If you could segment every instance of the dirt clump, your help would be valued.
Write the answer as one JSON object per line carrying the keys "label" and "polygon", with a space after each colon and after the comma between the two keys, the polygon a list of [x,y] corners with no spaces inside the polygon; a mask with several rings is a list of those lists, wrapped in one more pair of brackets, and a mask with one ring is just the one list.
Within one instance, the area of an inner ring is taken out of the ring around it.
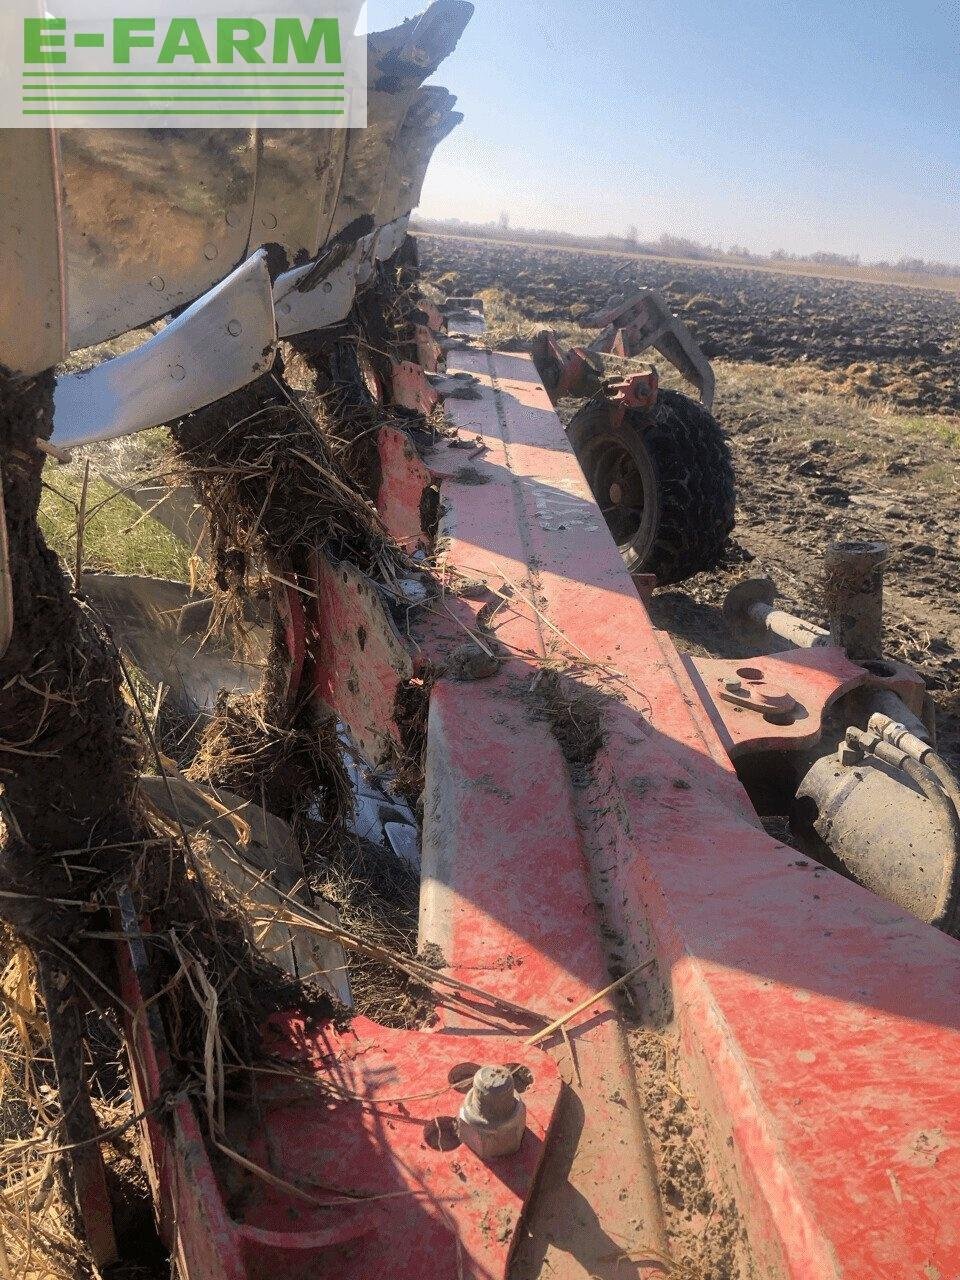
{"label": "dirt clump", "polygon": [[678,1083],[673,1032],[638,1027],[629,1036],[639,1092],[658,1175],[666,1226],[677,1280],[758,1280],[749,1260],[746,1236],[732,1196],[721,1186],[707,1156],[709,1147],[700,1112],[687,1098]]}

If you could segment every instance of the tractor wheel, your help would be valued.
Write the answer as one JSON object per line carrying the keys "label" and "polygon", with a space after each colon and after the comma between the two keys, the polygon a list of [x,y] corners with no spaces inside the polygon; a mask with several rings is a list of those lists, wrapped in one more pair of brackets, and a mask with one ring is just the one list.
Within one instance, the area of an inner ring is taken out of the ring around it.
{"label": "tractor wheel", "polygon": [[648,413],[630,411],[619,425],[613,422],[610,405],[599,397],[583,407],[568,426],[568,436],[596,500],[630,572],[653,572],[661,585],[678,582],[717,565],[734,524],[735,484],[728,446],[718,423],[703,406],[678,392],[661,389],[655,408]]}

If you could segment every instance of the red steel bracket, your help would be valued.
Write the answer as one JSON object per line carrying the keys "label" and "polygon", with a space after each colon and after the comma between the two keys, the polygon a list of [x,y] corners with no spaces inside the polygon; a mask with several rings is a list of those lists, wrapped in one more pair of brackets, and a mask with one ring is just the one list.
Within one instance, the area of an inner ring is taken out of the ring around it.
{"label": "red steel bracket", "polygon": [[605,394],[612,407],[611,418],[617,424],[621,423],[628,412],[634,411],[649,412],[656,404],[659,386],[659,375],[653,367],[648,372],[633,374],[623,379],[605,384]]}
{"label": "red steel bracket", "polygon": [[[356,1018],[349,1033],[294,1017],[276,1020],[271,1048],[314,1074],[316,1093],[264,1089],[261,1110],[229,1116],[223,1142],[275,1176],[269,1183],[225,1156],[212,1162],[190,1102],[145,1117],[154,1183],[163,1185],[164,1233],[190,1277],[225,1280],[444,1276],[501,1280],[512,1263],[530,1277],[652,1275],[665,1269],[652,1250],[659,1210],[641,1191],[647,1177],[632,1064],[614,1004],[594,995],[609,981],[608,964],[657,963],[644,1012],[669,1024],[679,1048],[678,1077],[707,1122],[713,1166],[736,1193],[757,1274],[806,1280],[951,1275],[960,1252],[955,1190],[960,1178],[960,1038],[956,1014],[960,967],[958,943],[768,836],[750,809],[729,759],[738,749],[815,733],[831,700],[865,680],[864,671],[827,649],[730,664],[682,663],[669,640],[653,629],[528,357],[462,350],[455,365],[478,378],[479,399],[449,402],[457,427],[484,444],[464,482],[457,452],[438,444],[428,462],[443,474],[445,571],[475,588],[453,602],[458,618],[424,609],[413,634],[431,656],[463,643],[463,627],[496,638],[508,658],[498,673],[476,683],[439,679],[432,692],[427,743],[421,941],[439,945],[445,972],[547,1016],[585,1007],[552,1051],[568,1083],[559,1108],[556,1070],[477,1010],[445,1011],[437,1031],[393,1031]],[[413,664],[374,587],[351,569],[319,559],[306,639],[321,694],[374,755],[395,740],[394,701]],[[528,1066],[528,1130],[517,1156],[485,1165],[464,1148],[442,1149],[460,1099],[451,1082],[468,1062]],[[564,671],[576,694],[606,694],[589,758],[571,767],[535,696],[547,666]],[[158,1098],[164,1063],[159,1015],[128,964],[123,992],[130,1007],[149,1011],[132,1025],[138,1108]],[[896,666],[867,674],[913,698],[917,683]],[[792,698],[793,725],[770,725],[757,710],[772,685],[779,719]]]}
{"label": "red steel bracket", "polygon": [[798,749],[816,742],[821,736],[825,714],[836,700],[859,686],[882,688],[898,694],[911,709],[921,709],[924,687],[922,679],[911,667],[886,659],[867,668],[850,661],[841,648],[826,646],[795,650],[739,661],[706,659],[684,655],[684,661],[696,683],[702,699],[731,757],[759,749]]}
{"label": "red steel bracket", "polygon": [[440,396],[431,385],[423,368],[418,364],[411,361],[392,361],[392,388],[391,401],[395,406],[419,413],[428,418],[440,402]]}
{"label": "red steel bracket", "polygon": [[376,503],[378,513],[391,536],[410,552],[428,541],[423,528],[423,508],[424,494],[433,484],[432,474],[420,458],[408,433],[393,426],[383,426],[378,433],[377,444],[381,468],[381,478]]}
{"label": "red steel bracket", "polygon": [[554,399],[572,396],[590,395],[597,389],[601,375],[595,358],[582,346],[566,347],[551,330],[543,330],[535,336],[532,349],[534,361],[548,391]]}
{"label": "red steel bracket", "polygon": [[[265,1032],[265,1048],[298,1068],[299,1078],[265,1076],[258,1088],[257,1106],[230,1113],[212,1158],[190,1101],[174,1102],[165,1117],[153,1107],[165,1090],[170,1064],[156,1005],[147,1004],[148,976],[143,943],[128,903],[120,910],[129,944],[120,946],[121,987],[127,1007],[140,1011],[128,1026],[137,1110],[148,1112],[140,1124],[150,1179],[161,1210],[161,1233],[182,1274],[196,1280],[312,1280],[328,1275],[343,1280],[367,1280],[374,1275],[419,1280],[426,1276],[459,1276],[466,1280],[505,1280],[522,1212],[539,1169],[559,1094],[559,1077],[549,1057],[508,1037],[498,1045],[476,1037],[393,1030],[358,1017],[342,1033],[329,1021],[309,1022],[297,1014],[274,1015]],[[453,1121],[464,1095],[463,1085],[479,1064],[509,1066],[523,1091],[527,1124],[517,1153],[484,1161],[459,1141]]]}
{"label": "red steel bracket", "polygon": [[445,334],[448,330],[448,324],[446,316],[431,302],[422,299],[417,301],[417,310],[414,315],[418,319],[422,316],[422,322],[435,334]]}
{"label": "red steel bracket", "polygon": [[375,584],[350,563],[335,564],[321,553],[314,560],[316,601],[309,606],[308,645],[313,655],[315,692],[326,706],[335,710],[369,761],[375,765],[385,759],[400,742],[393,711],[399,687],[413,676],[413,664],[410,652],[389,615]]}
{"label": "red steel bracket", "polygon": [[443,357],[443,349],[437,341],[431,328],[425,325],[417,324],[414,328],[414,334],[417,353],[417,360],[421,367],[428,372],[435,373],[440,367]]}
{"label": "red steel bracket", "polygon": [[[464,579],[483,575],[498,592],[492,630],[511,657],[499,676],[468,687],[440,680],[431,701],[424,839],[425,917],[454,971],[523,1002],[588,981],[592,901],[606,904],[605,926],[627,965],[655,954],[663,987],[654,982],[649,1008],[679,1041],[678,1078],[707,1123],[714,1166],[735,1192],[757,1275],[808,1280],[953,1275],[960,1252],[955,1190],[960,1181],[960,1035],[957,1016],[960,952],[957,942],[767,835],[750,808],[729,763],[735,740],[725,717],[755,725],[740,741],[782,733],[756,713],[706,696],[702,669],[682,664],[670,640],[655,632],[606,530],[531,362],[524,356],[467,350],[450,353],[451,370],[476,374],[481,399],[447,404],[461,434],[481,437],[486,449],[473,465],[487,483],[460,485],[450,451],[434,450],[427,464],[450,472],[442,487],[447,571]],[[617,1268],[550,1243],[590,1237],[567,1196],[572,1188],[632,1261],[637,1255],[637,1218],[618,1222],[616,1180],[632,1141],[606,1151],[587,1127],[595,1102],[612,1095],[584,1071],[584,1132],[569,1146],[564,1178],[552,1180],[549,1157],[527,1221],[555,1280],[587,1273],[615,1277]],[[544,656],[590,690],[598,679],[615,693],[604,714],[603,739],[583,781],[572,787],[562,757],[517,698],[538,686]],[[838,656],[803,651],[788,670],[750,660],[805,708],[804,734],[849,681],[864,682],[864,671]],[[609,1063],[598,1023],[570,1034],[581,1066]],[[870,673],[906,694],[916,679],[895,668]],[[576,849],[592,869],[594,894],[577,881]]]}

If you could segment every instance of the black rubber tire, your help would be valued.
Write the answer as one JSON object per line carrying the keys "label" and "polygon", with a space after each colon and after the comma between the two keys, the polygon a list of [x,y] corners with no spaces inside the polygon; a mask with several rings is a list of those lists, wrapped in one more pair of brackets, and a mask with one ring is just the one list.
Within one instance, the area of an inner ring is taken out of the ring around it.
{"label": "black rubber tire", "polygon": [[[582,408],[568,425],[567,434],[629,570],[655,574],[660,585],[679,582],[720,562],[735,519],[735,481],[728,445],[718,421],[699,403],[673,390],[660,390],[655,408],[649,414],[631,410],[619,426],[613,424],[610,404],[598,396]],[[640,501],[633,505],[611,506],[610,475],[623,475]]]}

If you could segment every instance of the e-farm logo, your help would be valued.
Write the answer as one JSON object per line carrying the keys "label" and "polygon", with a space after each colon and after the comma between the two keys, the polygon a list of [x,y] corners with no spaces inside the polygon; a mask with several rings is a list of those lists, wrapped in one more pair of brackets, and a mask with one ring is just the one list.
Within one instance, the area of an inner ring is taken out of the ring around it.
{"label": "e-farm logo", "polygon": [[[63,12],[21,14],[17,45],[23,55],[16,83],[20,100],[12,103],[11,76],[4,74],[5,100],[0,101],[0,127],[51,125],[58,127],[228,127],[250,125],[355,128],[366,124],[366,40],[356,26],[360,0],[325,3],[323,13],[285,12],[265,15],[262,0],[246,0],[246,5],[223,1],[232,11],[200,14],[118,13],[93,17]],[[207,10],[218,0],[205,0]]]}

